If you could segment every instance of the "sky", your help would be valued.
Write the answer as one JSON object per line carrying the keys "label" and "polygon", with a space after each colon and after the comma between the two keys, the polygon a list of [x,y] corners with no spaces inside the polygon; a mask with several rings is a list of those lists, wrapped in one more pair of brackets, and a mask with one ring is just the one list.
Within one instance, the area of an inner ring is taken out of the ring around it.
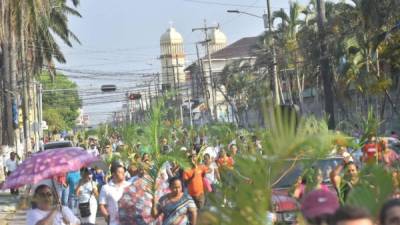
{"label": "sky", "polygon": [[[119,0],[82,0],[77,10],[82,14],[82,18],[70,17],[69,27],[80,39],[81,44],[74,43],[73,49],[61,44],[67,60],[67,64],[57,65],[61,72],[67,75],[78,84],[80,93],[83,100],[83,112],[89,115],[90,124],[95,124],[106,121],[114,111],[118,111],[124,102],[126,90],[131,90],[144,81],[151,79],[145,74],[160,71],[160,63],[158,59],[160,52],[159,42],[161,36],[172,24],[176,29],[183,36],[187,66],[195,59],[195,43],[204,39],[204,34],[198,31],[193,33],[191,28],[202,27],[205,19],[208,25],[220,24],[220,29],[225,33],[228,39],[228,45],[244,37],[256,36],[263,32],[263,23],[261,19],[244,15],[226,13],[227,9],[236,9],[262,16],[266,7],[266,0]],[[271,0],[271,10],[288,9],[288,0]],[[110,94],[100,93],[100,87],[105,84],[117,84],[117,92]],[[298,0],[300,4],[305,4],[309,0]]]}

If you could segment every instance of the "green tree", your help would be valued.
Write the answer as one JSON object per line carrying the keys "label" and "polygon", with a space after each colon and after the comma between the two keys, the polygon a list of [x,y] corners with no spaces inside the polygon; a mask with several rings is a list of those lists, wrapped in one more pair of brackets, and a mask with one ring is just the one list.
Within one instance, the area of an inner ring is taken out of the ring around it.
{"label": "green tree", "polygon": [[76,119],[79,115],[79,109],[81,106],[81,101],[79,97],[76,83],[75,83],[70,80],[64,75],[58,74],[52,79],[47,72],[40,76],[40,81],[43,85],[43,89],[49,90],[43,93],[43,116],[45,120],[48,124],[50,131],[57,132],[63,129],[70,129],[74,127]]}

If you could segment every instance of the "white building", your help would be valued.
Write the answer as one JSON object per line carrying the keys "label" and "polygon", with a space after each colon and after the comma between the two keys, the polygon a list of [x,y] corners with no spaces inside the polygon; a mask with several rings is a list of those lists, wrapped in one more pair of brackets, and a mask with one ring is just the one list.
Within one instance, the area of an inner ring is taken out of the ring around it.
{"label": "white building", "polygon": [[[210,63],[206,54],[200,61],[201,66],[202,64],[202,70],[207,81],[208,87],[208,92],[211,93],[210,77],[217,80],[225,66],[237,60],[247,61],[248,60],[250,64],[254,63],[256,59],[255,55],[253,54],[253,50],[257,43],[260,37],[249,37],[243,38],[227,46],[226,47],[226,37],[218,28],[210,33],[210,49],[211,57]],[[227,121],[234,122],[232,109],[221,92],[225,92],[225,86],[219,86],[215,88],[215,98],[214,100],[210,94],[209,103],[211,110],[212,116],[219,121]],[[199,63],[195,62],[186,69],[186,71],[191,79],[191,81],[195,83],[194,88],[201,86],[198,76],[202,76],[201,71],[195,69]],[[197,98],[205,102],[203,96],[199,91],[193,90],[193,93],[198,93],[197,96],[193,96],[193,98]],[[210,65],[211,63],[211,77],[210,72]],[[225,44],[223,44],[224,40]]]}

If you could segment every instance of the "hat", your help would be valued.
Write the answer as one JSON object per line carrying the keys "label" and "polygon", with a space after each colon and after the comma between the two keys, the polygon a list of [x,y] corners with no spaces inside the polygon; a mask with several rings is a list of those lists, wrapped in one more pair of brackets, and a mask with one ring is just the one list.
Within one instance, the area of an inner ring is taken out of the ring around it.
{"label": "hat", "polygon": [[301,211],[305,218],[308,219],[313,219],[320,216],[328,214],[334,214],[337,209],[339,208],[339,201],[337,197],[333,192],[326,190],[316,190],[309,192],[303,199],[301,205]]}

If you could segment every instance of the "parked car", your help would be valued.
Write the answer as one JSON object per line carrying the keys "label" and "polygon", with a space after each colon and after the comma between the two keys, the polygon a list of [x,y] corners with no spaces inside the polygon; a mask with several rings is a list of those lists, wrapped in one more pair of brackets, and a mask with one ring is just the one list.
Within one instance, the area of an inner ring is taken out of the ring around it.
{"label": "parked car", "polygon": [[70,141],[56,141],[54,142],[50,142],[46,144],[44,144],[43,150],[47,150],[52,149],[60,148],[73,147],[73,143]]}
{"label": "parked car", "polygon": [[[290,190],[294,185],[297,181],[300,176],[302,176],[306,168],[312,167],[321,169],[323,177],[323,183],[331,187],[330,178],[330,172],[335,169],[338,165],[342,163],[343,159],[342,157],[332,157],[318,160],[315,162],[311,162],[307,160],[302,160],[298,162],[296,166],[288,172],[273,186],[272,191],[272,200],[273,210],[276,216],[277,222],[281,224],[295,224],[300,205],[299,201],[291,196],[290,195]],[[287,165],[288,163],[287,169],[293,164],[293,160],[288,160]]]}

